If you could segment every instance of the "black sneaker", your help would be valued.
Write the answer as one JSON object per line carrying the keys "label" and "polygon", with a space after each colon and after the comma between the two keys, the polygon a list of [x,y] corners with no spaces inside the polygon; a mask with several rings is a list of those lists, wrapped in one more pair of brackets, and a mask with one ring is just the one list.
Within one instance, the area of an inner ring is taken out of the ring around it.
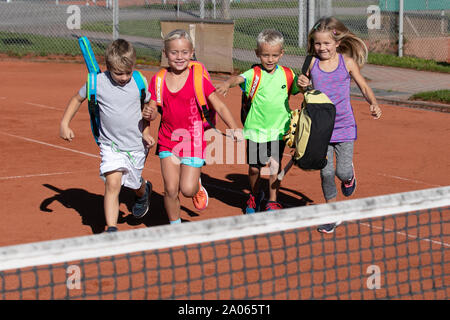
{"label": "black sneaker", "polygon": [[341,224],[341,222],[336,222],[338,223],[332,223],[323,225],[318,227],[317,231],[321,233],[324,233],[329,234],[334,232],[337,226]]}
{"label": "black sneaker", "polygon": [[342,192],[345,197],[348,197],[352,195],[356,189],[356,178],[354,168],[353,171],[353,177],[349,181],[343,182],[341,184],[341,188]]}
{"label": "black sneaker", "polygon": [[118,230],[118,228],[113,226],[109,226],[106,231],[106,233],[110,233],[117,232]]}
{"label": "black sneaker", "polygon": [[149,198],[151,194],[152,190],[152,185],[151,183],[147,181],[146,183],[146,187],[145,192],[143,196],[139,198],[136,197],[136,201],[132,209],[132,213],[134,217],[139,219],[140,218],[144,217],[147,213],[149,209],[149,205],[150,203]]}

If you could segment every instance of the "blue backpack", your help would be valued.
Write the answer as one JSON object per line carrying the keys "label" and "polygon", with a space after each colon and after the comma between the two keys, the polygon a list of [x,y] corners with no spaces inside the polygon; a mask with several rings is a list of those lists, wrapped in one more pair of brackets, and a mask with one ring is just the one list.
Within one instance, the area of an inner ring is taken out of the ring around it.
{"label": "blue backpack", "polygon": [[[86,85],[86,93],[88,101],[88,108],[90,117],[91,129],[97,145],[99,145],[98,139],[99,135],[100,121],[99,108],[97,98],[97,72],[92,72],[88,74]],[[139,89],[140,94],[141,110],[143,108],[147,91],[146,84],[144,77],[140,71],[134,70],[132,76],[136,83]]]}

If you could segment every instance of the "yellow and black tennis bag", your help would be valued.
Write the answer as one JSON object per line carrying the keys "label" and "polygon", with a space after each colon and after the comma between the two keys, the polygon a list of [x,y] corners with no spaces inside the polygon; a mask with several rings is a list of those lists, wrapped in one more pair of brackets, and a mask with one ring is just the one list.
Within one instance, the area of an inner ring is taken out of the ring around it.
{"label": "yellow and black tennis bag", "polygon": [[[318,90],[309,88],[304,94],[304,100],[300,110],[293,110],[291,114],[291,123],[289,131],[284,138],[288,146],[295,149],[293,157],[294,164],[304,170],[319,170],[324,168],[327,163],[327,150],[332,134],[334,127],[336,111],[335,106],[325,94]],[[312,59],[312,56],[307,56],[301,72],[305,75]]]}

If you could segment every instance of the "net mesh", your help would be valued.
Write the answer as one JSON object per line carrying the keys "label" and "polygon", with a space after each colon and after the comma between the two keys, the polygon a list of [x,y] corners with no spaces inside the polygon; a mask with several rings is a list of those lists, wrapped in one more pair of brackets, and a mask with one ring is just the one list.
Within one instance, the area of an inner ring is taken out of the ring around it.
{"label": "net mesh", "polygon": [[[339,203],[288,209],[270,214],[225,218],[178,225],[139,229],[130,231],[0,248],[0,299],[250,299],[449,299],[450,293],[450,196],[450,187],[436,189],[348,201]],[[345,220],[333,234],[324,235],[316,231],[318,223]],[[405,213],[397,207],[408,208]]]}

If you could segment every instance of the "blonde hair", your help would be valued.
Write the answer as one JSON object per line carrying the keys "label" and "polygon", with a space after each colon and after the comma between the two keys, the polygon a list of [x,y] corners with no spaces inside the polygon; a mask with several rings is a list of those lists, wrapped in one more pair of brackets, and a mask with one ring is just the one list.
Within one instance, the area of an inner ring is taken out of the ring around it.
{"label": "blonde hair", "polygon": [[167,50],[169,45],[169,42],[175,40],[184,38],[184,39],[188,40],[192,48],[194,48],[193,42],[192,39],[188,33],[184,30],[180,29],[176,29],[167,34],[164,38],[164,46],[165,50]]}
{"label": "blonde hair", "polygon": [[308,35],[308,54],[314,55],[314,39],[313,37],[316,32],[330,32],[331,35],[336,42],[340,41],[339,47],[338,47],[336,52],[350,56],[361,68],[367,61],[368,50],[366,44],[358,37],[347,28],[344,24],[334,17],[323,17],[317,21]]}
{"label": "blonde hair", "polygon": [[105,54],[105,59],[108,70],[112,70],[130,72],[133,70],[136,60],[136,52],[132,44],[127,41],[123,39],[117,39],[110,44],[107,48]]}
{"label": "blonde hair", "polygon": [[272,46],[279,45],[280,45],[282,49],[284,45],[284,38],[281,32],[278,31],[273,29],[268,29],[261,31],[257,37],[257,46],[258,50],[260,48],[262,44],[268,44]]}

